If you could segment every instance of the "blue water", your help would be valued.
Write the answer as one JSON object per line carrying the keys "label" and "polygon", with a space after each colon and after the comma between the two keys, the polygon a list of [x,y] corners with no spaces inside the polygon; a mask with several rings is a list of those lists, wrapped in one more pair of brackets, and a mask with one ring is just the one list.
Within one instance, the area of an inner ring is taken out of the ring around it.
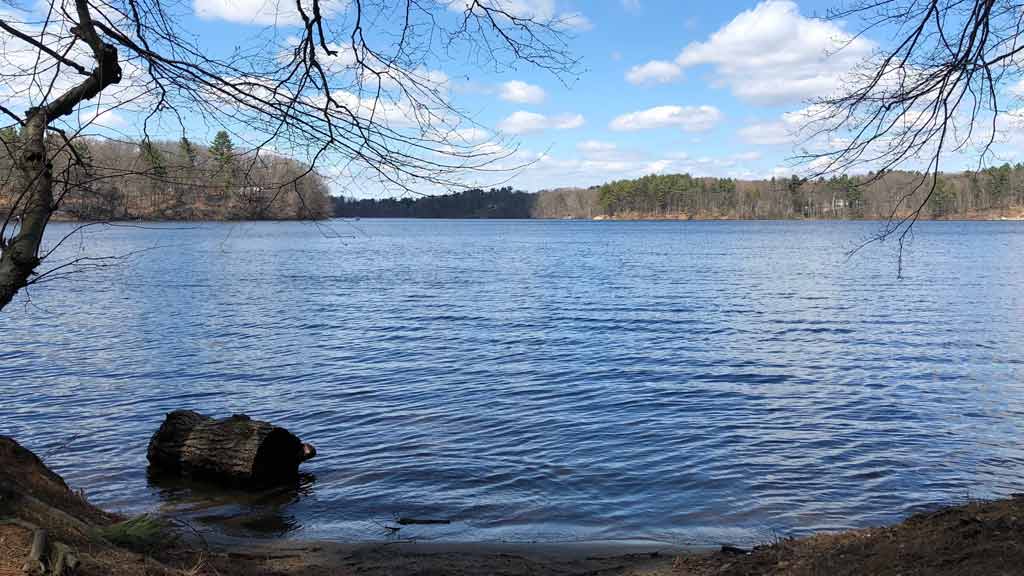
{"label": "blue water", "polygon": [[[90,229],[63,245],[54,259],[142,252],[114,266],[94,268],[35,287],[0,316],[0,429],[36,451],[95,503],[132,513],[159,510],[218,533],[346,540],[381,540],[396,516],[451,518],[451,525],[403,528],[401,537],[467,541],[644,538],[682,543],[755,542],[772,536],[884,523],[939,503],[1024,492],[1024,223],[920,223],[906,255],[905,277],[898,280],[892,245],[873,246],[848,260],[847,251],[878,228],[877,223],[457,221],[362,220],[357,222],[160,225]],[[242,411],[287,426],[321,451],[298,486],[247,497],[146,478],[145,445],[165,412],[186,407],[221,416]],[[50,244],[72,227],[53,225]]]}

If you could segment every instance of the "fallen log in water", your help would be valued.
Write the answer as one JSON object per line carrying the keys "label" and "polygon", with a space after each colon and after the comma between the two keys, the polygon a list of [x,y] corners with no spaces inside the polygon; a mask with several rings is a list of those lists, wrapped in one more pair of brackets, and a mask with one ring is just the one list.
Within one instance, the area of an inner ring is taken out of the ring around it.
{"label": "fallen log in water", "polygon": [[150,441],[146,457],[154,469],[171,472],[199,479],[211,480],[237,485],[276,483],[294,478],[298,473],[298,464],[315,456],[316,452],[311,445],[303,443],[286,429],[239,414],[219,420],[191,411],[179,410],[170,413]]}

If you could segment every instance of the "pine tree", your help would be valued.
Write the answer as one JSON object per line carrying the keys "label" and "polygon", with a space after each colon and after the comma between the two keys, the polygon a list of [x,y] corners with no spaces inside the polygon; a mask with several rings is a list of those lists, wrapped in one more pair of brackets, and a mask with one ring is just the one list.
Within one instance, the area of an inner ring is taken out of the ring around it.
{"label": "pine tree", "polygon": [[935,186],[927,203],[931,209],[933,216],[938,217],[946,216],[954,211],[957,196],[955,191],[950,187],[944,178],[939,177],[935,183]]}
{"label": "pine tree", "polygon": [[211,155],[214,161],[221,180],[228,188],[234,184],[234,148],[233,143],[227,131],[221,130],[216,135],[209,149]]}
{"label": "pine tree", "polygon": [[221,168],[226,168],[233,164],[234,160],[234,150],[233,143],[227,131],[221,130],[216,135],[210,147],[210,152],[214,159]]}
{"label": "pine tree", "polygon": [[186,162],[188,167],[193,168],[197,165],[197,157],[198,155],[195,147],[187,137],[182,137],[179,142],[179,148],[182,155]]}
{"label": "pine tree", "polygon": [[159,178],[164,178],[167,174],[167,169],[160,151],[149,139],[145,139],[140,144],[140,153],[142,158],[151,168],[152,174]]}

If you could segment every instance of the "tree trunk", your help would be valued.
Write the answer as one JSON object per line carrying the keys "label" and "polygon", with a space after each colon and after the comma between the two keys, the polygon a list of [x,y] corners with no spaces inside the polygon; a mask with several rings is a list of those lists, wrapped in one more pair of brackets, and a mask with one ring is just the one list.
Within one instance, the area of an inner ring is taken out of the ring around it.
{"label": "tree trunk", "polygon": [[24,208],[19,232],[7,245],[3,246],[0,255],[0,311],[8,304],[19,290],[27,285],[30,277],[39,263],[38,253],[45,227],[50,217],[52,201],[52,168],[46,153],[45,134],[48,121],[45,109],[38,109],[28,117],[22,135],[23,144],[17,167],[20,176],[18,180]]}
{"label": "tree trunk", "polygon": [[243,415],[217,420],[192,411],[179,410],[170,413],[149,443],[147,458],[153,468],[172,472],[198,479],[206,479],[234,485],[265,484],[288,480],[298,475],[298,464],[316,455],[315,449],[284,429]]}

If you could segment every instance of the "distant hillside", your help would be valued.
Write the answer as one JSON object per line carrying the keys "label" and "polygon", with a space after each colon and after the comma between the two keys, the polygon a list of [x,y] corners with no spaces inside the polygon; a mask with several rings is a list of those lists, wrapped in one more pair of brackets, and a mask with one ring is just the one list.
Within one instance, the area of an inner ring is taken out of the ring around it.
{"label": "distant hillside", "polygon": [[[199,145],[184,139],[178,142],[116,142],[107,140],[85,139],[76,141],[74,153],[59,152],[54,162],[56,194],[62,197],[60,210],[55,214],[56,219],[85,220],[223,220],[328,218],[332,213],[331,198],[322,179],[295,160],[271,154],[238,154],[227,134],[222,131],[210,146]],[[7,130],[0,134],[4,146],[0,154],[0,215],[8,213],[14,201],[10,150],[17,149],[17,133]],[[85,163],[84,167],[70,162],[75,155]],[[54,150],[61,149],[60,143],[55,139],[50,142]]]}
{"label": "distant hillside", "polygon": [[[599,219],[887,219],[895,211],[898,216],[906,215],[924,200],[932,181],[914,192],[923,175],[909,172],[893,172],[880,177],[842,177],[809,181],[795,177],[756,181],[695,177],[686,174],[652,175],[630,180],[621,180],[589,188],[566,188],[535,193],[516,192],[510,188],[467,191],[441,196],[359,200],[335,198],[335,214],[340,217],[498,218]],[[978,172],[941,175],[920,218],[933,219],[1021,217],[1024,213],[1024,165],[1005,165]],[[897,207],[898,200],[906,196],[904,202]]]}

